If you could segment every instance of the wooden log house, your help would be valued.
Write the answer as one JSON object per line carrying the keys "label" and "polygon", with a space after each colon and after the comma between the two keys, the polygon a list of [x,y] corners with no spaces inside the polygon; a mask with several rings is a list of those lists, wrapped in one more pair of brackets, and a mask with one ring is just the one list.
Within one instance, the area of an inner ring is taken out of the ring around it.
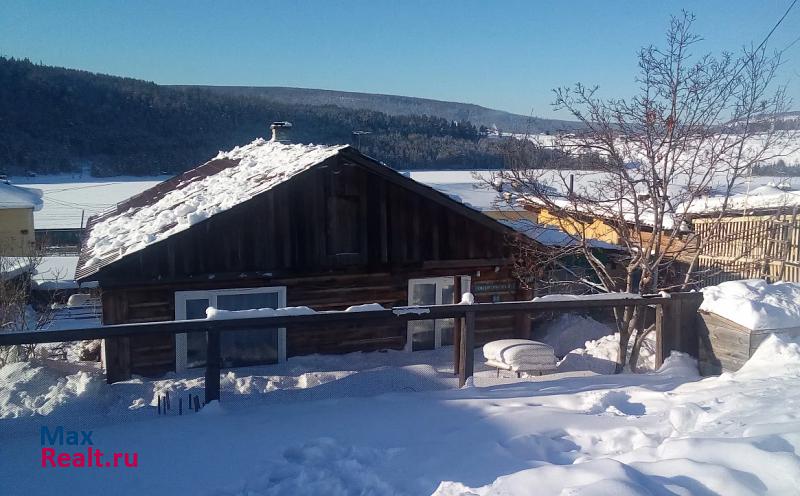
{"label": "wooden log house", "polygon": [[[371,302],[387,306],[451,303],[460,299],[460,290],[472,290],[477,302],[508,301],[532,297],[512,278],[508,237],[517,235],[511,228],[346,146],[330,147],[298,145],[258,140],[160,184],[120,204],[115,209],[89,221],[76,276],[78,281],[98,281],[102,292],[103,324],[134,323],[204,317],[207,306],[230,310],[307,306],[317,310],[341,309]],[[271,329],[225,333],[222,345],[223,367],[279,362],[295,355],[391,349],[415,350],[436,348],[454,343],[452,319],[365,327]],[[205,332],[167,337],[140,337],[105,339],[104,358],[109,382],[125,379],[134,374],[151,376],[205,364]],[[529,335],[528,320],[505,315],[481,317],[476,323],[475,346],[499,338]]]}

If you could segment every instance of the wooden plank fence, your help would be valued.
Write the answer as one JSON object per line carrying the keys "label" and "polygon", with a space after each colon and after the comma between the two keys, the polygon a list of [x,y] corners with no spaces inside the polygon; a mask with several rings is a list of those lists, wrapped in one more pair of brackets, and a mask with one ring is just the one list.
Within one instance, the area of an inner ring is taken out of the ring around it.
{"label": "wooden plank fence", "polygon": [[780,280],[800,283],[800,214],[796,211],[792,213],[781,213],[773,215],[748,215],[725,218],[719,220],[702,218],[693,220],[693,227],[696,234],[708,241],[698,259],[698,269],[708,275],[703,282],[705,286],[715,285],[725,281],[752,278],[768,278],[773,281]]}
{"label": "wooden plank fence", "polygon": [[659,364],[673,350],[696,354],[696,344],[691,344],[694,330],[690,324],[695,317],[702,298],[701,293],[678,293],[670,295],[656,295],[609,297],[571,297],[512,302],[403,307],[363,312],[329,311],[295,315],[281,315],[265,317],[213,320],[206,319],[113,325],[92,328],[57,331],[40,331],[5,333],[0,334],[0,346],[62,342],[142,335],[172,335],[205,330],[208,336],[205,393],[206,403],[220,398],[220,334],[225,332],[285,327],[289,333],[294,325],[317,325],[322,327],[334,323],[353,323],[363,324],[451,318],[459,319],[457,346],[454,346],[455,373],[459,378],[459,387],[464,385],[474,371],[475,319],[480,314],[528,315],[535,312],[582,310],[601,308],[620,308],[640,306],[655,307],[657,315],[656,330],[659,346],[657,358]]}

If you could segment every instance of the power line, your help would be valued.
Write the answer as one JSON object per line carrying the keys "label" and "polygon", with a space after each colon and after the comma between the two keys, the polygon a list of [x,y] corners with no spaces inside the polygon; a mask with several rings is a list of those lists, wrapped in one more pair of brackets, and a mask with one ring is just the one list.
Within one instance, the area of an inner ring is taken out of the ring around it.
{"label": "power line", "polygon": [[[752,62],[757,53],[764,47],[772,35],[782,23],[799,0],[793,0],[779,20],[776,23],[757,47],[750,54],[747,62]],[[747,63],[743,63],[724,86],[721,91],[718,92],[712,103],[713,104],[727,91],[729,87],[736,79],[741,72],[747,67]]]}
{"label": "power line", "polygon": [[792,9],[799,0],[793,0],[792,2],[782,16],[757,48],[756,51],[762,48],[775,31],[780,25],[788,15]]}
{"label": "power line", "polygon": [[800,41],[800,36],[799,36],[796,38],[780,51],[779,53],[782,54],[793,47],[796,43]]}

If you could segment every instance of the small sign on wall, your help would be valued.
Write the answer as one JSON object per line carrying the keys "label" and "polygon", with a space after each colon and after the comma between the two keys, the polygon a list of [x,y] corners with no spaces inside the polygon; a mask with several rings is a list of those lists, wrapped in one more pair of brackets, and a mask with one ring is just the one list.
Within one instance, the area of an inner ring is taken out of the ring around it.
{"label": "small sign on wall", "polygon": [[472,290],[473,294],[500,293],[511,293],[517,291],[517,285],[516,281],[510,280],[506,280],[504,281],[478,282],[474,282]]}

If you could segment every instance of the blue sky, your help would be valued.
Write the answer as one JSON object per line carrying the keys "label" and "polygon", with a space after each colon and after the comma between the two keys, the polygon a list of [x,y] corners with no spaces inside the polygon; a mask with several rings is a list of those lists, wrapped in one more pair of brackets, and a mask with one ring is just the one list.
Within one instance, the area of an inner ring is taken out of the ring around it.
{"label": "blue sky", "polygon": [[[509,1],[297,1],[291,0],[251,2],[217,1],[67,1],[3,0],[0,4],[0,54],[61,66],[139,78],[166,84],[269,85],[308,87],[407,95],[473,103],[519,113],[553,117],[551,89],[579,81],[599,85],[604,96],[625,97],[635,92],[636,52],[643,45],[661,42],[670,15],[687,8],[698,16],[695,29],[705,40],[696,51],[736,50],[746,43],[759,43],[788,6],[791,0],[715,1],[574,1],[565,2]],[[784,54],[786,60],[777,77],[800,107],[800,41]],[[770,46],[779,51],[800,36],[800,2],[771,39]]]}

